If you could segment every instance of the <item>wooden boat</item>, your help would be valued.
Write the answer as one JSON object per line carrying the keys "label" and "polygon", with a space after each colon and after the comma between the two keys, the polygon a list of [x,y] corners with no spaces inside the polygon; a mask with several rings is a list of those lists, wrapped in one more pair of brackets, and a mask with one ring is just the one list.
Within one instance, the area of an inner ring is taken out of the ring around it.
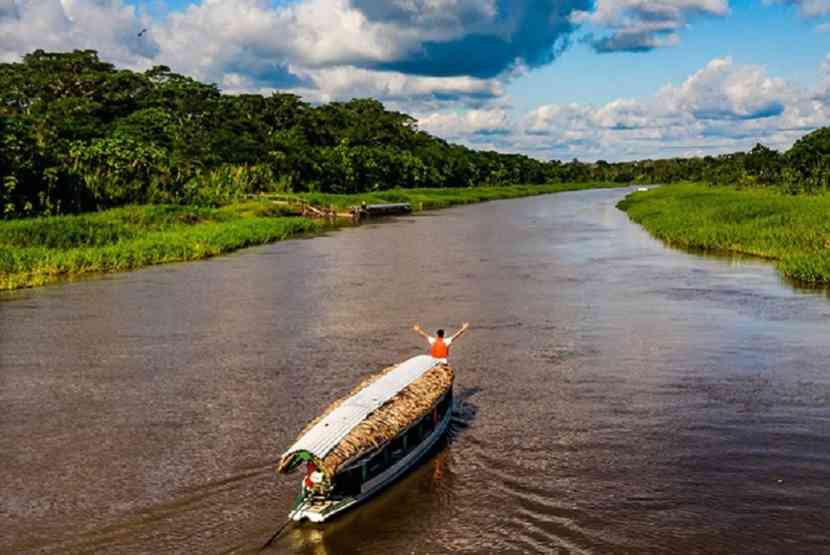
{"label": "wooden boat", "polygon": [[408,203],[369,204],[363,204],[355,206],[350,209],[352,220],[357,223],[363,219],[370,217],[408,214],[412,212],[412,206]]}
{"label": "wooden boat", "polygon": [[294,444],[281,457],[278,470],[287,474],[305,465],[305,474],[300,491],[289,516],[294,521],[322,522],[367,499],[401,476],[426,455],[448,428],[453,403],[452,388],[455,374],[449,366],[430,356],[422,355],[410,359],[370,377],[340,400],[334,403],[319,417],[310,423]]}
{"label": "wooden boat", "polygon": [[412,213],[411,205],[408,203],[388,203],[386,204],[365,204],[358,207],[364,215],[369,216],[396,215]]}

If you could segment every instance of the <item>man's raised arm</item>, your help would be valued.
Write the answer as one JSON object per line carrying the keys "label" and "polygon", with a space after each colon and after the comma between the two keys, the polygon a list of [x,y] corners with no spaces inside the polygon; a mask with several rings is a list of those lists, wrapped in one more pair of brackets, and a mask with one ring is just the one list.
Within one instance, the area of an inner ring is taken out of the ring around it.
{"label": "man's raised arm", "polygon": [[465,322],[461,328],[449,339],[452,341],[454,341],[470,328],[469,322]]}
{"label": "man's raised arm", "polygon": [[422,336],[426,339],[429,340],[430,336],[417,324],[413,325],[413,330],[417,333]]}

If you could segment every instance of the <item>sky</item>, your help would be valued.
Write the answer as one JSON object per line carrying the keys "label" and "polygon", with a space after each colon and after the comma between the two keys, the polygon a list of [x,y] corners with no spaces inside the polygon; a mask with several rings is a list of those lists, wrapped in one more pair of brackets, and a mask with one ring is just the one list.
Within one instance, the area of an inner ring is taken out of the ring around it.
{"label": "sky", "polygon": [[381,100],[388,108],[413,114],[422,129],[449,140],[482,149],[524,153],[540,159],[621,160],[708,155],[749,149],[758,142],[782,151],[807,132],[830,124],[830,0],[337,0],[0,0],[0,62],[14,62],[32,50],[66,51],[89,47],[117,66],[140,70],[163,64],[177,72],[219,85],[227,94],[292,92],[315,104],[367,96]]}

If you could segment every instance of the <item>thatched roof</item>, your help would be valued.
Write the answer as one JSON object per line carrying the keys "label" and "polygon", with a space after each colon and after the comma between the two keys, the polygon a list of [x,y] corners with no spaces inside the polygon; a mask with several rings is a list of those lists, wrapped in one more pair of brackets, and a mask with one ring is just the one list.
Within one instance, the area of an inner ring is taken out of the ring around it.
{"label": "thatched roof", "polygon": [[[357,458],[373,450],[397,436],[411,424],[430,412],[452,385],[454,378],[453,370],[445,364],[438,364],[427,371],[420,377],[402,389],[390,399],[371,413],[357,425],[331,450],[321,459],[306,452],[304,459],[311,458],[322,472],[330,479],[343,467]],[[323,413],[309,424],[299,436],[302,437],[347,400],[395,369],[391,367],[369,377],[344,396],[330,405]],[[299,453],[295,451],[290,451],[282,457],[279,466],[280,472],[289,472],[297,466]]]}

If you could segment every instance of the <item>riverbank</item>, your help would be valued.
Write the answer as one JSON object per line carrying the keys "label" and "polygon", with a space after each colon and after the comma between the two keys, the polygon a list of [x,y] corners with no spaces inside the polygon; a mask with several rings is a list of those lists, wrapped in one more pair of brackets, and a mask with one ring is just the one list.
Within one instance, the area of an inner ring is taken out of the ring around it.
{"label": "riverbank", "polygon": [[141,267],[171,262],[203,259],[251,246],[263,244],[350,224],[344,220],[328,223],[296,216],[296,206],[302,203],[341,209],[364,202],[409,202],[416,211],[493,200],[610,186],[599,184],[557,184],[536,186],[512,186],[462,189],[401,189],[354,195],[330,195],[310,193],[272,195],[220,208],[208,208],[168,205],[132,206],[87,214],[0,221],[0,291],[37,286],[90,274],[133,270]]}
{"label": "riverbank", "polygon": [[755,189],[744,190],[695,184],[669,186],[632,194],[617,205],[632,219],[658,238],[675,247],[710,251],[746,254],[773,260],[784,275],[797,281],[817,285],[830,284],[830,195],[787,195],[775,191]]}
{"label": "riverbank", "polygon": [[380,203],[409,203],[415,211],[445,208],[450,206],[537,195],[596,188],[620,187],[620,184],[584,183],[564,183],[562,184],[534,185],[521,185],[467,188],[439,188],[395,189],[379,192],[354,194],[350,195],[344,194],[308,193],[274,194],[270,195],[266,198],[277,200],[305,202],[316,206],[331,207],[340,210],[366,202],[367,204]]}

